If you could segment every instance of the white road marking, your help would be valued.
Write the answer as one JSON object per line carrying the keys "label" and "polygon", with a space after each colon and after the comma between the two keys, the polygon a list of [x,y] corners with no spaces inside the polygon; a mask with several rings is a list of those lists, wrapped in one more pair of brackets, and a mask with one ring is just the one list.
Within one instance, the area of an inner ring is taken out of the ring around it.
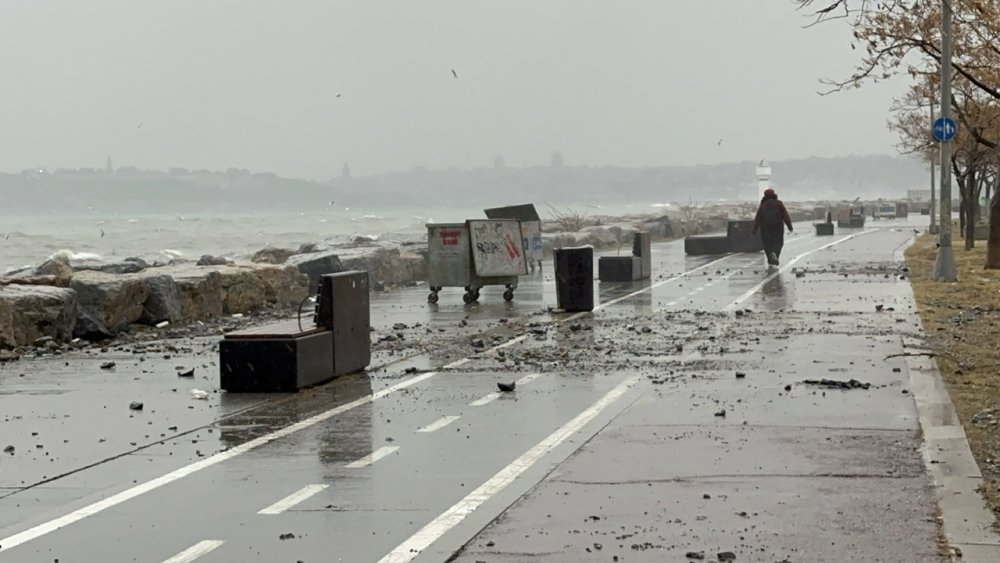
{"label": "white road marking", "polygon": [[576,433],[619,399],[640,379],[637,375],[625,380],[588,408],[519,457],[463,499],[433,520],[381,559],[379,563],[406,563],[413,560],[421,552],[510,484],[518,477],[567,439]]}
{"label": "white road marking", "polygon": [[726,306],[724,310],[729,311],[733,310],[760,290],[768,283],[777,277],[782,273],[790,269],[795,264],[802,259],[819,251],[827,249],[872,231],[863,231],[863,232],[852,234],[830,243],[798,255],[783,266],[747,291],[730,304]]}
{"label": "white road marking", "polygon": [[470,403],[470,406],[477,407],[484,406],[499,398],[500,394],[496,392],[485,395],[479,399]]}
{"label": "white road marking", "polygon": [[262,510],[257,513],[260,515],[277,515],[282,513],[304,501],[329,487],[330,485],[322,484],[309,485]]}
{"label": "white road marking", "polygon": [[162,563],[188,563],[216,549],[225,543],[224,541],[214,540],[205,540],[166,560]]}
{"label": "white road marking", "polygon": [[400,449],[398,446],[384,446],[356,461],[345,466],[348,468],[361,468],[369,466]]}
{"label": "white road marking", "polygon": [[528,383],[541,376],[541,373],[532,373],[525,376],[515,381],[517,385],[524,385]]}
{"label": "white road marking", "polygon": [[331,409],[319,414],[250,441],[198,461],[146,482],[140,484],[59,517],[0,540],[0,552],[7,551],[27,542],[94,515],[146,493],[210,467],[312,426],[358,407],[368,404],[433,377],[437,372],[429,372],[400,382],[370,395]]}
{"label": "white road marking", "polygon": [[[728,254],[722,257],[682,273],[660,281],[656,283],[619,298],[600,304],[594,307],[593,311],[594,312],[651,291],[656,288],[683,278],[688,276],[694,273],[735,256],[735,254]],[[581,312],[556,322],[558,324],[572,321],[584,316],[593,312]]]}
{"label": "white road marking", "polygon": [[[470,403],[470,406],[477,407],[484,406],[499,398],[501,394],[497,392],[493,392],[482,397]],[[515,381],[515,385],[523,385],[528,383],[541,376],[541,373],[531,373]]]}
{"label": "white road marking", "polygon": [[434,432],[461,418],[457,415],[446,415],[448,416],[443,416],[437,420],[426,426],[417,430],[418,433],[427,433]]}

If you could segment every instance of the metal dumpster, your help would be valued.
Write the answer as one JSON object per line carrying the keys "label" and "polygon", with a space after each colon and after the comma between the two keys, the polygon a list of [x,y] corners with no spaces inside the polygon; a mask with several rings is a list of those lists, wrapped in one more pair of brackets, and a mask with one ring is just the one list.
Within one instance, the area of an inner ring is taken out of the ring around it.
{"label": "metal dumpster", "polygon": [[536,266],[540,273],[543,256],[543,244],[541,226],[541,220],[533,204],[525,204],[487,209],[483,211],[489,219],[513,219],[521,222],[523,248],[527,258],[527,262],[531,272],[535,272]]}
{"label": "metal dumpster", "polygon": [[502,285],[506,287],[503,297],[507,302],[513,299],[519,276],[527,274],[527,261],[522,242],[520,222],[515,220],[471,220],[464,223],[428,224],[428,283],[431,291],[427,302],[438,303],[438,292],[445,287],[460,287],[465,289],[463,299],[466,304],[478,301],[481,288],[490,285]]}

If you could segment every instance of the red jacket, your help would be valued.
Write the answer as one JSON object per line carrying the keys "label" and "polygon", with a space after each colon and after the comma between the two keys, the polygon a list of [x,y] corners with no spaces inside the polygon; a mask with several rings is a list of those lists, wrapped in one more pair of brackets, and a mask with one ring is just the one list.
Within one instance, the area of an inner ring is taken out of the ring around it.
{"label": "red jacket", "polygon": [[762,216],[762,211],[765,205],[776,205],[783,221],[789,231],[793,230],[791,219],[783,203],[776,198],[763,201],[758,208],[755,218],[752,231],[753,235],[757,233],[759,229]]}

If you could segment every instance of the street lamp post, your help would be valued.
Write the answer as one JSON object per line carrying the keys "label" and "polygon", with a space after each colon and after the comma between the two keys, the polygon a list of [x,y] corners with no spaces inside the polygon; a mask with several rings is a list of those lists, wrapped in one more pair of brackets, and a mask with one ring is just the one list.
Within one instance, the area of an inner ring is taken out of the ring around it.
{"label": "street lamp post", "polygon": [[[947,282],[957,281],[957,275],[952,244],[952,235],[951,218],[952,212],[951,197],[951,168],[950,164],[952,151],[951,143],[947,140],[941,140],[941,148],[940,219],[939,245],[934,273],[934,281]],[[946,120],[952,117],[951,91],[952,81],[952,22],[953,16],[951,0],[942,0],[942,46],[941,69],[941,117]]]}

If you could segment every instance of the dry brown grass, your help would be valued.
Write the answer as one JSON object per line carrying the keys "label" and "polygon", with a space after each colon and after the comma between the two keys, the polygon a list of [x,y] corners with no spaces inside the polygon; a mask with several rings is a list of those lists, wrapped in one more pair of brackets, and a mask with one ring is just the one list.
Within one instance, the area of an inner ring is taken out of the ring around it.
{"label": "dry brown grass", "polygon": [[977,241],[977,248],[966,252],[956,231],[955,255],[959,281],[955,284],[934,282],[931,278],[936,256],[936,237],[925,235],[906,251],[906,257],[912,284],[930,347],[938,354],[938,364],[966,433],[973,453],[985,478],[984,495],[993,513],[1000,517],[1000,270],[984,270],[985,241]]}

